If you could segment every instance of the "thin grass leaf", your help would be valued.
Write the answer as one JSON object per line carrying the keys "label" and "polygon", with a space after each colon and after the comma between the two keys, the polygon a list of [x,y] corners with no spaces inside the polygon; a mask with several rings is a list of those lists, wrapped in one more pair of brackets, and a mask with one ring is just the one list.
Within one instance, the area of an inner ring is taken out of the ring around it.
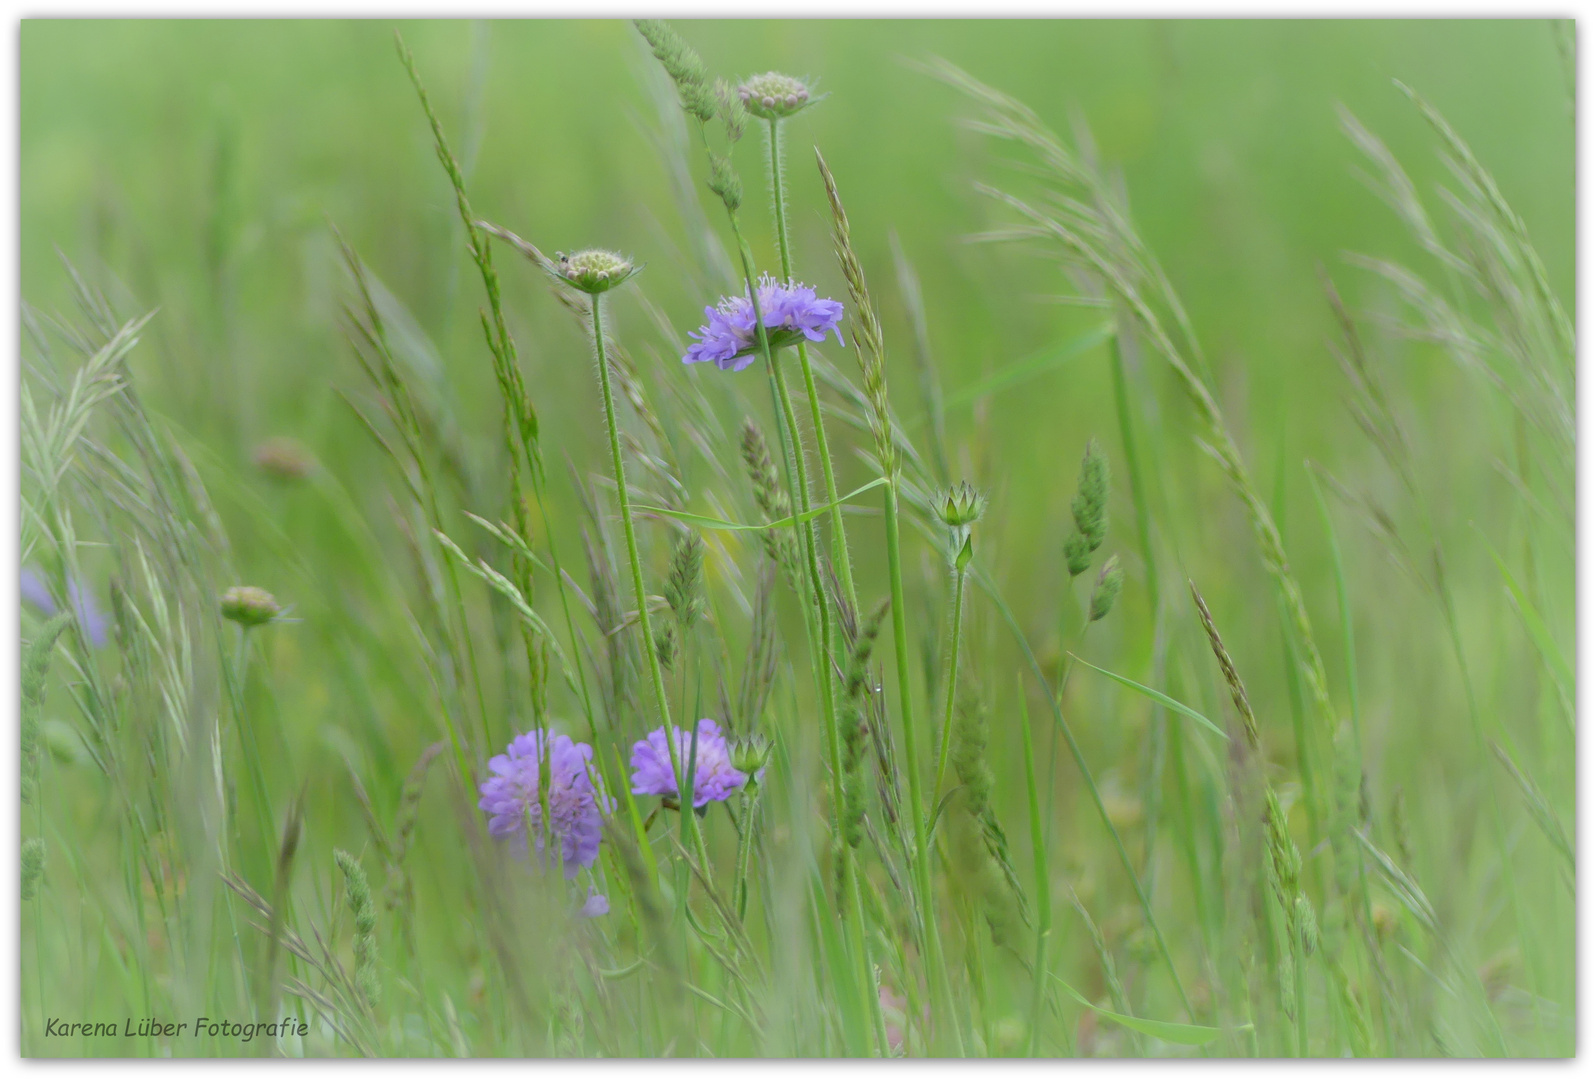
{"label": "thin grass leaf", "polygon": [[1211,731],[1228,741],[1229,737],[1225,732],[1202,714],[1158,691],[1086,661],[1073,653],[1067,653],[1070,657],[1084,666],[1098,672],[1167,708],[1171,709],[1196,721]]}
{"label": "thin grass leaf", "polygon": [[1221,1029],[1207,1026],[1141,1019],[1105,1009],[1092,1003],[1056,974],[1049,973],[1069,995],[1082,1005],[1136,1032],[1179,1045],[1203,1046],[1222,1035]]}

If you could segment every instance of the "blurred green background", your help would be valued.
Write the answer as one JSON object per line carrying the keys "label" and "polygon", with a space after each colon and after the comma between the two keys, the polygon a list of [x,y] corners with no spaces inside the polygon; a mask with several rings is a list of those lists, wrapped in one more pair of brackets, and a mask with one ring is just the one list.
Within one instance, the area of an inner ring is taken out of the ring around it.
{"label": "blurred green background", "polygon": [[[907,367],[911,339],[889,247],[895,233],[923,283],[932,348],[949,396],[1010,363],[1080,335],[1101,317],[1055,300],[1073,290],[1049,257],[967,240],[1000,219],[972,182],[1015,179],[982,137],[959,126],[969,103],[913,65],[936,54],[1029,104],[1057,130],[1084,120],[1104,158],[1122,168],[1134,217],[1188,308],[1228,421],[1263,490],[1282,493],[1277,512],[1322,641],[1336,640],[1337,604],[1321,527],[1300,463],[1312,457],[1356,489],[1381,485],[1372,451],[1341,403],[1346,383],[1326,345],[1337,331],[1317,275],[1323,266],[1355,311],[1395,313],[1389,287],[1344,262],[1346,251],[1421,263],[1422,250],[1356,173],[1362,158],[1340,130],[1340,104],[1385,140],[1427,199],[1446,177],[1433,133],[1393,79],[1426,96],[1471,146],[1524,221],[1566,309],[1574,282],[1572,77],[1549,21],[843,21],[681,22],[675,24],[718,75],[784,70],[811,75],[827,98],[787,126],[795,267],[825,295],[844,296],[809,144],[820,146],[837,177],[901,374],[891,388],[902,417],[922,415]],[[336,790],[343,766],[324,757],[331,724],[369,733],[360,743],[394,784],[434,732],[405,695],[401,656],[354,646],[360,634],[318,614],[362,601],[368,555],[332,509],[250,473],[250,452],[269,435],[302,439],[401,560],[384,504],[393,469],[337,395],[362,383],[337,317],[345,289],[332,223],[415,320],[475,468],[495,466],[500,405],[475,312],[482,301],[448,187],[386,21],[27,21],[20,30],[22,297],[45,311],[72,306],[57,247],[112,297],[122,315],[160,308],[131,364],[147,405],[182,431],[227,525],[242,578],[277,591],[307,623],[273,640],[279,770]],[[712,299],[655,136],[662,123],[652,59],[626,22],[399,23],[467,175],[475,212],[550,250],[613,246],[647,265],[637,287],[682,337]],[[1572,803],[1573,776],[1527,672],[1536,665],[1471,522],[1505,552],[1517,534],[1496,513],[1507,490],[1492,461],[1507,437],[1500,414],[1440,351],[1417,346],[1383,353],[1435,503],[1486,710],[1526,738],[1527,763],[1559,806]],[[1380,792],[1406,781],[1430,868],[1483,850],[1472,766],[1455,667],[1424,599],[1346,514],[1342,516],[1370,732],[1367,764]],[[1056,662],[1060,544],[1082,444],[1097,434],[1120,462],[1108,369],[1100,347],[1030,382],[949,414],[956,467],[991,489],[995,508],[981,540],[1044,658]],[[1172,514],[1163,522],[1227,632],[1280,759],[1291,755],[1277,609],[1240,507],[1190,438],[1185,403],[1165,371],[1151,366],[1138,377]],[[512,330],[548,445],[595,469],[602,437],[588,343],[530,267],[498,248]],[[644,305],[627,296],[610,310],[653,385],[738,393],[757,411],[768,407],[756,368],[736,376],[682,367]],[[1085,741],[1114,789],[1134,788],[1145,704],[1094,684],[1080,690],[1115,722],[1089,726]],[[1122,611],[1100,648],[1134,676],[1149,651],[1126,491],[1116,489],[1114,546],[1132,567]],[[761,268],[773,267],[757,133],[737,148]],[[1542,565],[1542,604],[1561,641],[1572,642],[1572,549],[1565,564]],[[1481,955],[1507,932],[1495,907],[1477,913]],[[1014,657],[977,614],[975,654]],[[1558,942],[1572,915],[1552,895],[1542,930]],[[874,541],[858,540],[861,580],[880,580]],[[869,476],[849,451],[838,448],[845,489]],[[575,507],[557,457],[556,513]],[[704,200],[702,153],[688,147],[693,189]],[[915,555],[922,584],[940,580],[930,550]],[[1016,735],[998,731],[993,756],[1011,764]],[[1339,642],[1325,656],[1338,689],[1344,672]],[[360,819],[343,799],[338,816],[357,839]]]}
{"label": "blurred green background", "polygon": [[[897,356],[906,364],[911,340],[888,245],[894,232],[922,280],[934,355],[949,396],[994,370],[1082,333],[1098,316],[1052,300],[1073,290],[1051,260],[1017,248],[969,244],[967,237],[1000,219],[972,182],[1016,179],[958,119],[971,111],[955,92],[911,66],[939,54],[1026,102],[1058,130],[1084,119],[1106,159],[1123,167],[1133,214],[1187,306],[1232,428],[1267,491],[1290,463],[1283,528],[1317,611],[1335,618],[1318,521],[1297,466],[1311,456],[1356,485],[1373,459],[1344,407],[1344,380],[1326,346],[1336,331],[1316,273],[1328,269],[1354,311],[1392,311],[1388,287],[1343,262],[1346,251],[1421,262],[1420,248],[1358,176],[1362,159],[1339,129],[1338,104],[1382,137],[1428,199],[1445,176],[1432,133],[1393,79],[1427,96],[1471,145],[1526,223],[1567,306],[1574,273],[1571,77],[1549,21],[686,21],[680,27],[715,72],[734,77],[772,68],[809,74],[829,97],[792,124],[788,151],[796,268],[825,294],[843,295],[809,143],[821,147],[838,178]],[[243,472],[259,439],[284,433],[303,440],[375,518],[390,468],[336,394],[362,382],[336,318],[345,285],[329,223],[338,228],[431,339],[440,381],[479,467],[494,467],[498,403],[475,312],[481,301],[447,187],[385,21],[28,21],[21,28],[21,277],[24,298],[43,309],[71,307],[57,247],[111,292],[124,313],[161,308],[132,364],[148,403],[210,452],[209,465]],[[655,141],[661,107],[649,88],[659,76],[634,30],[621,21],[400,22],[468,175],[475,211],[550,250],[610,245],[649,265],[638,285],[683,337],[714,294],[693,269],[688,232]],[[1051,596],[1074,466],[1087,435],[1113,436],[1112,395],[1101,348],[986,402],[983,427],[967,406],[948,417],[965,472],[996,487],[1005,567],[1046,570],[1035,593]],[[531,268],[500,249],[512,327],[550,442],[587,461],[602,443],[586,341]],[[1386,375],[1408,399],[1419,454],[1449,480],[1442,525],[1461,537],[1500,492],[1473,432],[1491,421],[1454,365],[1433,350],[1396,357]],[[1217,592],[1230,583],[1264,586],[1239,508],[1185,435],[1174,435],[1166,463],[1184,551]],[[655,385],[710,386],[709,373],[677,366],[652,320],[628,300],[614,314],[638,355],[659,358]],[[759,260],[775,263],[762,197],[763,147],[756,133],[738,147]],[[250,525],[234,536],[241,568],[270,584],[281,560]],[[1150,421],[1183,425],[1188,411],[1166,372],[1151,369]],[[1375,679],[1413,667],[1401,646],[1366,658]],[[720,381],[758,410],[767,404],[753,370]],[[1373,621],[1391,578],[1367,580],[1360,615]],[[906,371],[892,386],[898,409],[914,418],[920,404]],[[688,147],[693,186],[702,199],[703,155]],[[314,558],[323,572],[356,555],[324,550]],[[868,475],[841,451],[844,483]],[[1393,573],[1377,556],[1368,573]]]}

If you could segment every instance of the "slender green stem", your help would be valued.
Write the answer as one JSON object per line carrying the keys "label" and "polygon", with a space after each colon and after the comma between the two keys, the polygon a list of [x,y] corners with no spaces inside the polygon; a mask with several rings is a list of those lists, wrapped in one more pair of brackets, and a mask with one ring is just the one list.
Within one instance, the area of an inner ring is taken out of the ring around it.
{"label": "slender green stem", "polygon": [[1033,982],[1027,1052],[1028,1056],[1037,1057],[1040,1044],[1040,1029],[1045,991],[1047,987],[1046,947],[1051,925],[1051,893],[1047,868],[1047,845],[1042,820],[1033,744],[1023,683],[1017,687],[1022,736],[1029,817],[1032,842],[1037,912],[1036,940],[1033,968]]}
{"label": "slender green stem", "polygon": [[[834,564],[849,603],[857,611],[858,605],[831,454],[823,421],[822,407],[805,342],[799,341],[797,351],[815,434],[817,454],[821,465],[832,530]],[[773,213],[775,221],[782,274],[790,282],[793,276],[782,173],[783,160],[780,121],[773,119],[769,121],[769,139]]]}
{"label": "slender green stem", "polygon": [[[1306,966],[1303,962],[1303,951],[1294,929],[1291,947],[1294,974],[1297,1050],[1297,1055],[1304,1058],[1308,1057],[1308,1027],[1306,1013]],[[1292,921],[1288,914],[1287,921],[1289,926]]]}
{"label": "slender green stem", "polygon": [[[811,508],[806,462],[791,396],[771,348],[760,308],[751,254],[742,239],[735,216],[730,214],[752,305],[759,346],[778,406],[778,431],[784,426],[791,437],[790,453],[784,453],[793,500],[800,511],[792,522],[804,555],[811,602],[805,604],[816,690],[820,700],[832,780],[833,828],[839,831],[844,816],[841,753],[836,709],[833,664],[832,614],[820,569],[816,540],[817,526],[812,519],[802,525]],[[846,909],[864,978],[863,992],[871,982],[871,967],[862,926],[862,908],[858,905],[847,905]],[[866,1002],[873,1018],[881,1025],[879,998],[871,998]],[[843,844],[841,858],[852,862],[852,849]],[[823,428],[816,427],[823,441]],[[839,907],[845,898],[838,896]]]}
{"label": "slender green stem", "polygon": [[664,729],[673,772],[676,777],[684,837],[696,834],[696,819],[692,810],[692,782],[683,771],[677,750],[664,679],[654,646],[645,585],[632,516],[616,417],[611,380],[604,342],[599,293],[591,296],[592,326],[615,481],[642,638],[642,648],[649,672],[656,703]]}
{"label": "slender green stem", "polygon": [[1143,481],[1137,444],[1134,437],[1125,368],[1117,333],[1110,340],[1111,369],[1122,444],[1136,518],[1138,539],[1143,558],[1150,612],[1155,621],[1159,608],[1159,582],[1152,540],[1150,512]]}
{"label": "slender green stem", "polygon": [[[897,478],[894,472],[886,487],[884,510],[896,671],[904,736],[905,767],[908,777],[910,808],[915,842],[913,872],[920,916],[920,930],[930,986],[937,1012],[945,1019],[951,1015],[952,999],[935,912],[929,865],[928,823],[923,810],[925,800],[922,792],[921,765],[912,705],[911,672],[907,641],[907,616],[903,583]],[[953,1031],[961,1057],[963,1053],[962,1038],[957,1025],[949,1025]]]}
{"label": "slender green stem", "polygon": [[965,581],[965,569],[955,569],[955,588],[953,601],[952,636],[946,681],[946,698],[935,784],[932,793],[933,800],[939,797],[944,782],[950,747],[960,647],[962,615]]}
{"label": "slender green stem", "polygon": [[585,716],[590,730],[597,730],[585,668],[582,663],[581,641],[575,630],[567,588],[552,525],[549,519],[545,498],[541,463],[530,445],[526,447],[534,494],[540,515],[543,519],[551,561],[551,565],[561,603],[563,616],[571,643],[573,662],[577,672]]}

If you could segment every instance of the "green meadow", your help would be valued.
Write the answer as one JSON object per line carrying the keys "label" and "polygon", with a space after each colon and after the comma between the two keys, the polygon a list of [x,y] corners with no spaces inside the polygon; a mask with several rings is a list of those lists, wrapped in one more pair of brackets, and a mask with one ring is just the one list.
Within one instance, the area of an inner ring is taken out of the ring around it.
{"label": "green meadow", "polygon": [[1556,21],[165,21],[25,20],[20,31],[21,1053],[27,1056],[732,1057],[1569,1057],[1574,1046],[1574,26]]}

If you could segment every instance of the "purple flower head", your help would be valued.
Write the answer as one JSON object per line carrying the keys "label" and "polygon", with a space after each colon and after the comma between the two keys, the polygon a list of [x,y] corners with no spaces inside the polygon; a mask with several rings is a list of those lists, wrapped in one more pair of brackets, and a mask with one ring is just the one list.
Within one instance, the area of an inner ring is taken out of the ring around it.
{"label": "purple flower head", "polygon": [[577,909],[577,916],[581,918],[593,918],[607,914],[610,910],[610,906],[606,896],[597,892],[590,887],[588,896],[581,906]]}
{"label": "purple flower head", "polygon": [[489,814],[489,833],[496,837],[515,837],[524,847],[528,825],[534,837],[536,850],[542,854],[546,830],[559,840],[566,879],[575,877],[580,868],[592,865],[597,857],[604,815],[614,810],[614,800],[605,794],[600,778],[590,768],[592,748],[586,743],[575,743],[566,735],[556,735],[549,739],[549,829],[544,830],[539,792],[541,760],[545,736],[538,731],[515,736],[505,754],[492,757],[487,765],[494,776],[481,784],[479,807]]}
{"label": "purple flower head", "polygon": [[[835,332],[840,344],[842,340],[839,324],[844,309],[840,302],[817,297],[813,288],[796,282],[782,283],[765,274],[759,281],[757,296],[760,315],[773,349],[796,343],[802,337],[814,342],[823,341],[828,332]],[[683,363],[712,362],[722,370],[741,370],[751,364],[758,347],[753,303],[746,292],[742,296],[722,298],[717,306],[705,308],[707,323],[689,335],[696,339],[684,356]]]}
{"label": "purple flower head", "polygon": [[[106,644],[107,618],[100,610],[92,594],[74,578],[67,583],[70,603],[83,632],[93,647],[100,648]],[[20,597],[47,618],[51,618],[57,613],[58,607],[43,577],[31,567],[21,569],[20,586]]]}
{"label": "purple flower head", "polygon": [[[713,720],[705,718],[698,721],[696,757],[693,788],[693,807],[701,807],[712,801],[724,801],[747,781],[747,775],[732,765],[726,740]],[[636,742],[631,758],[633,793],[645,795],[677,796],[678,787],[663,726],[650,733],[647,739]],[[694,751],[692,731],[678,727],[673,730],[678,758],[683,770],[687,770]]]}

